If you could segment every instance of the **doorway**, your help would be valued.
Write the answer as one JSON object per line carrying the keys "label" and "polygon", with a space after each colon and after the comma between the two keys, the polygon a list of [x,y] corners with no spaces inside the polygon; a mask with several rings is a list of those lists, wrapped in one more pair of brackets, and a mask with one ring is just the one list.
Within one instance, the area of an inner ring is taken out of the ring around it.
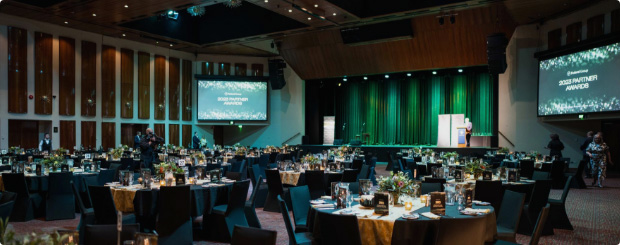
{"label": "doorway", "polygon": [[[44,137],[46,133],[49,133],[52,139],[56,136],[58,136],[57,132],[52,133],[52,122],[44,120],[19,120],[9,119],[9,147],[18,146],[24,149],[28,149],[37,148],[38,150],[39,143]],[[52,145],[53,149],[58,148],[58,146]]]}

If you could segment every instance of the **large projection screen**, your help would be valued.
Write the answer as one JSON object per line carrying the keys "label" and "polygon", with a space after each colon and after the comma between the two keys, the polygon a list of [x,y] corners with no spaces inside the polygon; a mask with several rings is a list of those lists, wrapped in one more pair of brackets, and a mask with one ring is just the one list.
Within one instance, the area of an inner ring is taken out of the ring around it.
{"label": "large projection screen", "polygon": [[244,80],[240,77],[233,80],[217,79],[219,78],[210,79],[198,78],[198,120],[205,121],[268,121],[268,86],[267,81]]}

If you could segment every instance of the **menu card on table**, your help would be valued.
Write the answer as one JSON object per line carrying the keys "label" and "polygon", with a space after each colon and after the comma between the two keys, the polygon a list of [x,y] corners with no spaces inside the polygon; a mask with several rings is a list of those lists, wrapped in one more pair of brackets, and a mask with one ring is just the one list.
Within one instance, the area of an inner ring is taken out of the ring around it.
{"label": "menu card on table", "polygon": [[445,192],[431,192],[430,195],[430,205],[431,213],[438,215],[445,215],[445,209],[446,205],[445,200]]}
{"label": "menu card on table", "polygon": [[513,182],[517,181],[516,171],[512,169],[509,169],[508,172],[508,180],[509,182]]}
{"label": "menu card on table", "polygon": [[379,193],[375,193],[375,213],[378,214],[385,215],[389,214],[389,194],[384,192],[377,192]]}
{"label": "menu card on table", "polygon": [[456,182],[463,182],[463,171],[459,169],[455,169],[454,172],[454,177]]}
{"label": "menu card on table", "polygon": [[492,175],[493,177],[492,171],[483,171],[483,180],[492,180]]}
{"label": "menu card on table", "polygon": [[212,170],[209,172],[210,180],[213,183],[219,183],[221,179],[221,173],[219,169],[214,169],[216,170]]}

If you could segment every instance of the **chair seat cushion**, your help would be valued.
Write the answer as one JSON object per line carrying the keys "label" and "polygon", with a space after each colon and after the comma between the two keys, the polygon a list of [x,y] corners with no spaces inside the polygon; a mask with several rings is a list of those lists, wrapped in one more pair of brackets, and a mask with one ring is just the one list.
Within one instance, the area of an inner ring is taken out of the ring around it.
{"label": "chair seat cushion", "polygon": [[517,231],[511,230],[509,229],[501,226],[497,226],[497,239],[502,240],[508,241],[512,241],[515,240],[516,232]]}
{"label": "chair seat cushion", "polygon": [[298,244],[312,244],[313,239],[312,234],[313,233],[307,232],[302,232],[300,233],[295,233],[295,237]]}
{"label": "chair seat cushion", "polygon": [[296,225],[295,227],[295,231],[296,233],[307,232],[309,231],[308,227],[304,225]]}
{"label": "chair seat cushion", "polygon": [[227,205],[220,205],[213,207],[213,208],[212,212],[216,214],[220,214],[223,215],[225,214],[227,209]]}

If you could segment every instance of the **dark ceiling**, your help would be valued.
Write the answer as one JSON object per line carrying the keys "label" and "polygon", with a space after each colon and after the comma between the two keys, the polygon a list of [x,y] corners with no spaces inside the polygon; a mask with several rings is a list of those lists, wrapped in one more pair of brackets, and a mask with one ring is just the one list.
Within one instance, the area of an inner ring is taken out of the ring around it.
{"label": "dark ceiling", "polygon": [[186,11],[178,11],[179,14],[177,20],[152,16],[122,24],[120,26],[188,42],[200,45],[229,40],[307,27],[308,25],[252,4],[243,4],[239,7],[235,8],[229,8],[222,4],[216,4],[205,7],[205,15],[196,17],[192,16]]}
{"label": "dark ceiling", "polygon": [[402,12],[422,9],[439,6],[463,2],[467,2],[467,0],[326,0],[331,3],[332,3],[354,15],[361,18],[365,18]]}

